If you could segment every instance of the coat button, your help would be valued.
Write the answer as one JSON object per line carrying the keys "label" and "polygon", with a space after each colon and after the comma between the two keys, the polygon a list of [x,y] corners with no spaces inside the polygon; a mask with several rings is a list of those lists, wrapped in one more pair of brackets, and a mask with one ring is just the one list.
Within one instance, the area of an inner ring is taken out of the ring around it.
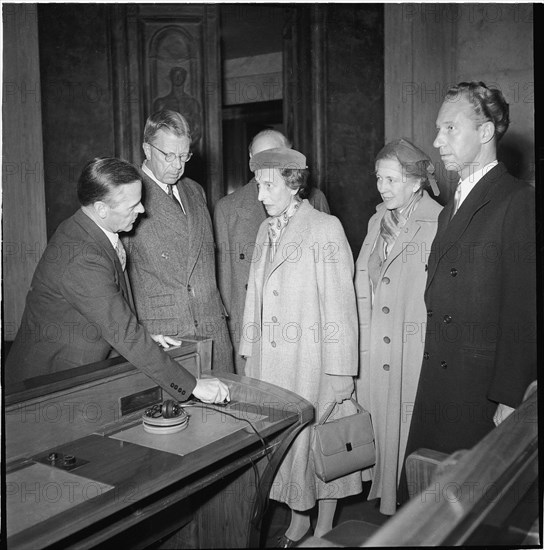
{"label": "coat button", "polygon": [[390,365],[388,364],[384,364],[383,366],[383,370],[385,371],[389,371],[390,369]]}
{"label": "coat button", "polygon": [[274,296],[278,296],[279,294],[277,290],[273,290],[273,294]]}
{"label": "coat button", "polygon": [[443,322],[447,324],[451,323],[452,319],[453,318],[449,315],[444,315],[443,320]]}
{"label": "coat button", "polygon": [[448,365],[447,365],[446,361],[441,361],[441,363],[440,363],[442,368],[445,369],[446,369]]}
{"label": "coat button", "polygon": [[271,345],[274,349],[276,347],[276,343],[277,342],[273,341],[272,340]]}
{"label": "coat button", "polygon": [[185,389],[184,391],[183,389],[181,392],[182,395],[185,395],[186,393]]}
{"label": "coat button", "polygon": [[388,277],[384,277],[382,280],[383,283],[387,285],[390,283],[390,279]]}
{"label": "coat button", "polygon": [[275,324],[277,322],[277,318],[278,317],[274,316],[273,315],[272,320]]}
{"label": "coat button", "polygon": [[174,384],[173,381],[170,385],[171,388],[174,388]]}
{"label": "coat button", "polygon": [[428,311],[427,309],[427,315],[428,317],[432,317],[433,313],[433,310],[429,309]]}
{"label": "coat button", "polygon": [[388,314],[390,311],[391,310],[387,307],[385,305],[382,309],[382,312],[386,314]]}
{"label": "coat button", "polygon": [[429,358],[429,353],[425,351],[423,355],[423,358],[426,360],[430,359]]}
{"label": "coat button", "polygon": [[456,268],[451,268],[450,273],[452,277],[453,277],[457,276],[458,272]]}
{"label": "coat button", "polygon": [[385,336],[383,339],[383,341],[387,344],[391,343],[389,342],[391,341],[389,337]]}
{"label": "coat button", "polygon": [[245,259],[245,256],[242,252],[239,257],[241,260]]}

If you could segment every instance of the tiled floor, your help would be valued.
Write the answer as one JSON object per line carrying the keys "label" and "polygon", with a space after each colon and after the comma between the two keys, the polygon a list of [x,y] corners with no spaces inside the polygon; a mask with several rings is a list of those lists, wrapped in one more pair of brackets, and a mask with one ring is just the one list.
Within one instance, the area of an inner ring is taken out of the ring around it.
{"label": "tiled floor", "polygon": [[[349,520],[362,520],[380,527],[389,517],[381,514],[377,507],[378,500],[368,501],[366,499],[370,486],[370,482],[362,484],[364,488],[362,494],[357,495],[339,500],[335,517],[334,526]],[[263,537],[266,537],[265,547],[275,547],[278,537],[282,535],[289,526],[290,518],[290,511],[288,507],[275,501],[271,500],[268,511],[263,522]],[[317,506],[311,513],[312,528],[316,524]]]}

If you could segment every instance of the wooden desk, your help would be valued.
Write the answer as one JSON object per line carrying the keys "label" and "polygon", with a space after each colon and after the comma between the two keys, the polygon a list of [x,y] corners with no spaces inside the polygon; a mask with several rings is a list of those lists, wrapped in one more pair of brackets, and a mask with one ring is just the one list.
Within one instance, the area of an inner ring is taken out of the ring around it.
{"label": "wooden desk", "polygon": [[[36,448],[22,456],[20,442],[25,434],[7,438],[16,448],[7,448],[7,528],[9,548],[18,550],[49,547],[82,548],[116,544],[122,547],[141,548],[163,541],[161,547],[244,547],[258,540],[260,517],[252,523],[251,519],[262,510],[258,482],[271,483],[273,477],[266,454],[281,448],[280,453],[285,452],[288,437],[313,418],[313,406],[299,396],[283,389],[260,381],[226,373],[220,377],[230,388],[232,404],[226,411],[244,411],[248,419],[261,418],[254,423],[266,445],[266,451],[258,436],[250,429],[239,429],[183,456],[118,439],[118,434],[140,423],[143,410],[136,411],[99,427],[88,435],[79,429],[75,438],[60,437],[47,448]],[[37,461],[52,452],[72,455],[88,462],[67,473],[51,466],[36,466]],[[101,384],[102,391],[119,382],[115,375]],[[17,507],[24,512],[17,520],[10,516],[10,501],[12,511]],[[26,430],[24,424],[11,421],[8,429]],[[43,519],[54,505],[60,507],[61,511]],[[53,397],[58,403],[66,399],[66,394],[59,392]],[[77,388],[68,391],[71,399],[77,399]],[[30,491],[24,479],[32,480]],[[35,433],[37,429],[33,424],[30,431]],[[276,457],[272,470],[278,465]],[[88,393],[89,387],[80,390]]]}

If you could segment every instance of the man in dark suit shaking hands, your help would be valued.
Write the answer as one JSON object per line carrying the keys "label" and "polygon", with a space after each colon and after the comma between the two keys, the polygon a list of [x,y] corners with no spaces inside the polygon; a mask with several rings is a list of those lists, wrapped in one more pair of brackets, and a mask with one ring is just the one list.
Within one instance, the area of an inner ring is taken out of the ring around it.
{"label": "man in dark suit shaking hands", "polygon": [[7,360],[6,369],[8,379],[22,379],[64,370],[105,359],[113,349],[146,374],[177,400],[184,401],[192,394],[206,402],[222,401],[228,397],[228,388],[217,379],[197,380],[158,347],[180,342],[161,335],[151,335],[139,322],[134,312],[130,284],[125,274],[126,254],[117,234],[130,230],[139,214],[145,212],[141,200],[141,174],[131,164],[114,158],[96,158],[86,165],[78,181],[77,192],[81,208],[61,224],[48,244],[34,274],[20,328]]}
{"label": "man in dark suit shaking hands", "polygon": [[529,383],[536,378],[536,300],[535,207],[533,187],[511,176],[502,162],[497,162],[497,144],[509,126],[509,108],[500,90],[488,88],[483,82],[464,82],[448,90],[436,121],[437,135],[434,142],[447,169],[457,171],[460,179],[454,197],[439,215],[437,233],[431,248],[425,296],[427,320],[424,358],[414,408],[406,456],[418,448],[424,447],[448,453],[473,446],[518,406]]}

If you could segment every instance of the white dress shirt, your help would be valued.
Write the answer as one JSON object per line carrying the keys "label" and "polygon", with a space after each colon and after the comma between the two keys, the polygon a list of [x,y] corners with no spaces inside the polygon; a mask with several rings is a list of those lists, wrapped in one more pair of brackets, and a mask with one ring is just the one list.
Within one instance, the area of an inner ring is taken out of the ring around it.
{"label": "white dress shirt", "polygon": [[[147,175],[168,195],[168,184],[163,184],[165,183],[159,181],[154,175],[150,169],[149,169],[144,161],[142,167],[142,171]],[[172,190],[174,196],[181,206],[183,213],[186,214],[180,195],[176,185],[172,185]]]}
{"label": "white dress shirt", "polygon": [[460,198],[458,207],[460,206],[481,178],[494,167],[498,164],[497,159],[486,165],[482,168],[470,174],[464,179],[460,181],[459,185],[461,192]]}

